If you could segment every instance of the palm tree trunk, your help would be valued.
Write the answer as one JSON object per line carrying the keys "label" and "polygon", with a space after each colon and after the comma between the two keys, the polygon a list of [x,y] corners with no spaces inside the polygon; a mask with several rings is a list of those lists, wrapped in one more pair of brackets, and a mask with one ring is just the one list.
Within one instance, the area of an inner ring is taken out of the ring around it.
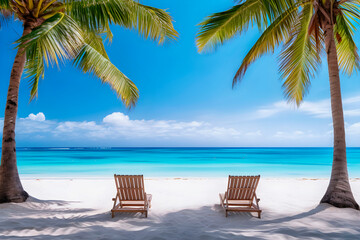
{"label": "palm tree trunk", "polygon": [[[26,56],[24,49],[20,48],[17,53],[11,73],[6,104],[4,122],[2,144],[2,149],[0,171],[0,203],[9,202],[25,202],[29,195],[23,189],[19,176],[17,166],[15,135],[15,127],[18,105],[18,95],[21,76],[25,67]],[[24,29],[23,36],[31,32],[32,30],[30,24],[24,23]]]}
{"label": "palm tree trunk", "polygon": [[333,163],[330,182],[327,190],[320,203],[328,203],[334,206],[342,208],[350,208],[359,209],[359,206],[356,202],[353,196],[349,182],[347,167],[346,151],[345,132],[341,93],[339,71],[338,60],[332,24],[327,24],[325,31],[325,42],[327,55],[329,78],[330,83],[331,103],[334,137]]}

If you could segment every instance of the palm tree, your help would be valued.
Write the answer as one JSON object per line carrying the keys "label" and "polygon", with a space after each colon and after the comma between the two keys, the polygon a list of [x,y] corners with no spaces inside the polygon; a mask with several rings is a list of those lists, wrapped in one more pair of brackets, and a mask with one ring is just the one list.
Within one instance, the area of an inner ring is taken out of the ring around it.
{"label": "palm tree", "polygon": [[129,79],[111,63],[104,47],[104,40],[112,40],[112,34],[110,28],[110,24],[116,24],[129,29],[135,29],[146,38],[154,40],[160,43],[176,39],[178,33],[173,29],[172,19],[166,11],[141,4],[134,0],[0,0],[0,21],[20,20],[23,25],[23,33],[21,38],[17,40],[17,52],[11,73],[5,111],[0,172],[0,203],[7,202],[24,202],[29,195],[23,190],[18,173],[16,159],[15,126],[18,104],[18,93],[21,76],[24,71],[32,86],[31,93],[31,99],[37,96],[39,79],[44,77],[45,67],[55,65],[71,59],[76,67],[101,79],[102,83],[108,83],[127,107],[134,106],[138,98],[138,90],[134,83]]}
{"label": "palm tree", "polygon": [[299,106],[310,87],[310,81],[320,67],[322,54],[326,53],[328,65],[331,98],[331,102],[334,136],[333,162],[330,183],[321,203],[328,203],[338,207],[347,207],[359,209],[350,188],[347,167],[344,121],[340,86],[339,69],[350,75],[359,68],[359,58],[356,45],[353,38],[356,24],[360,22],[360,0],[278,0],[274,1],[264,0],[238,0],[235,5],[229,10],[213,14],[200,23],[200,29],[197,36],[197,45],[199,52],[212,49],[238,34],[242,34],[251,26],[257,26],[261,33],[260,37],[245,56],[233,80],[233,86],[242,79],[250,64],[266,53],[272,52],[281,45],[280,62],[280,71],[286,98]]}

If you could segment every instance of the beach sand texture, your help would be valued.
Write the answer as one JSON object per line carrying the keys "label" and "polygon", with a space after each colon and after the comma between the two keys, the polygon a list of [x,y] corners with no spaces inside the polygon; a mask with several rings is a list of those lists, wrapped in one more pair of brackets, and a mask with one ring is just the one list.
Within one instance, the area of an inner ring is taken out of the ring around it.
{"label": "beach sand texture", "polygon": [[[32,195],[27,202],[19,204],[0,204],[0,239],[135,239],[150,239],[154,240],[171,239],[202,239],[206,240],[217,239],[360,239],[360,212],[352,209],[338,209],[325,204],[317,205],[323,195],[328,183],[328,179],[297,179],[293,178],[271,179],[261,179],[257,192],[263,212],[261,220],[247,213],[230,213],[226,219],[223,209],[220,207],[218,193],[226,191],[227,183],[227,178],[145,178],[145,184],[146,192],[153,194],[152,208],[147,219],[138,214],[128,213],[116,214],[115,218],[111,218],[112,199],[116,194],[115,184],[112,178],[106,179],[26,179],[22,181],[26,190]],[[351,179],[351,185],[356,199],[360,202],[360,179]]]}

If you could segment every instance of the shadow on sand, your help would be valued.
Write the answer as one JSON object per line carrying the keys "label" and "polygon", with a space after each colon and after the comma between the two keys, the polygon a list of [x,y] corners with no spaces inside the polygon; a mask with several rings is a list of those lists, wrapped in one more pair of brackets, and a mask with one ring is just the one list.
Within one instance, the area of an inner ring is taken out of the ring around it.
{"label": "shadow on sand", "polygon": [[112,219],[109,211],[101,211],[89,208],[74,208],[74,202],[52,200],[46,201],[30,198],[28,202],[21,204],[6,204],[0,205],[0,239],[151,239],[155,240],[170,239],[202,239],[206,240],[219,239],[287,239],[297,238],[302,239],[359,239],[360,233],[360,228],[358,221],[349,219],[340,220],[335,218],[329,219],[328,215],[322,213],[332,207],[322,204],[309,211],[290,216],[282,216],[278,215],[268,216],[264,208],[264,219],[258,219],[247,213],[231,213],[227,219],[220,205],[206,206],[196,209],[188,209],[164,214],[154,211],[150,211],[149,218],[145,218],[138,213],[134,214],[130,213],[118,214]]}

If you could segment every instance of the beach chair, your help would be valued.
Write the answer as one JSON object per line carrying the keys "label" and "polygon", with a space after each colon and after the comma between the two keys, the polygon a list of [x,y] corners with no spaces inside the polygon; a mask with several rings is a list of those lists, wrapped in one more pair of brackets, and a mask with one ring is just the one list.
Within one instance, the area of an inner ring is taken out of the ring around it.
{"label": "beach chair", "polygon": [[225,212],[225,216],[227,217],[229,211],[244,212],[258,212],[258,218],[261,218],[261,214],[262,210],[260,210],[258,202],[261,200],[257,198],[255,191],[258,185],[260,179],[260,175],[258,176],[229,176],[228,182],[228,186],[227,191],[223,194],[220,193],[220,205],[224,208]]}
{"label": "beach chair", "polygon": [[116,211],[117,212],[140,212],[145,214],[147,218],[148,210],[151,206],[152,195],[145,192],[144,187],[144,182],[143,175],[115,175],[114,176],[117,190],[116,197],[112,199],[114,202],[113,208],[111,211],[113,218]]}

